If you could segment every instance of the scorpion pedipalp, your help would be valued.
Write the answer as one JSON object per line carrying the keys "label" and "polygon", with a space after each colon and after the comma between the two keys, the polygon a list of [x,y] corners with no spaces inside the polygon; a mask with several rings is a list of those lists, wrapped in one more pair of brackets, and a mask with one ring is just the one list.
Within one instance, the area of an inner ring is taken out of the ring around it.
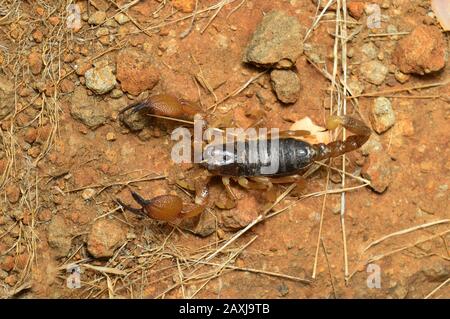
{"label": "scorpion pedipalp", "polygon": [[173,195],[163,195],[157,196],[149,200],[143,198],[137,193],[132,191],[131,194],[135,200],[142,208],[134,208],[118,200],[117,201],[122,207],[134,213],[147,216],[154,219],[164,221],[172,221],[178,218],[188,218],[196,216],[202,213],[205,208],[205,205],[193,205],[194,207],[188,211],[183,211],[183,203],[180,197]]}
{"label": "scorpion pedipalp", "polygon": [[175,97],[171,95],[164,94],[150,96],[146,99],[132,104],[126,107],[120,111],[120,115],[121,114],[131,109],[132,113],[144,110],[151,114],[183,120],[193,121],[195,114],[202,114],[202,110],[195,104],[191,102],[181,99]]}

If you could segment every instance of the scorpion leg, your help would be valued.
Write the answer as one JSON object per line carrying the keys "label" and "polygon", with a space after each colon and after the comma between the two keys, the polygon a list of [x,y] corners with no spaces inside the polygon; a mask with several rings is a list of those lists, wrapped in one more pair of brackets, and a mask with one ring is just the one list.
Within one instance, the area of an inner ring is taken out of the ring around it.
{"label": "scorpion leg", "polygon": [[345,141],[336,141],[326,144],[319,143],[312,146],[316,152],[315,161],[339,156],[351,151],[355,150],[362,146],[369,139],[371,132],[370,128],[361,121],[349,116],[332,116],[327,119],[327,129],[332,130],[341,125],[356,135],[348,136]]}
{"label": "scorpion leg", "polygon": [[222,176],[222,182],[225,188],[225,189],[229,195],[234,201],[235,199],[236,201],[237,197],[232,190],[230,186],[230,177],[224,176]]}

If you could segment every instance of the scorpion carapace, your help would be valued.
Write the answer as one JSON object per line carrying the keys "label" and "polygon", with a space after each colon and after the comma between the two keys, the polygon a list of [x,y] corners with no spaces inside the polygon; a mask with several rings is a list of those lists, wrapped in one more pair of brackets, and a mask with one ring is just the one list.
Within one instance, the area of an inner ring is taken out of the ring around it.
{"label": "scorpion carapace", "polygon": [[[177,195],[161,195],[147,201],[135,193],[132,194],[137,203],[141,205],[142,209],[136,209],[119,202],[124,207],[133,212],[143,214],[155,219],[170,221],[178,218],[191,217],[198,215],[205,209],[208,196],[208,183],[213,176],[221,176],[226,190],[232,199],[236,198],[230,187],[230,179],[237,181],[243,188],[270,189],[273,183],[281,183],[296,182],[302,179],[300,173],[314,162],[339,156],[357,149],[363,145],[370,137],[371,130],[361,121],[349,116],[332,116],[327,119],[326,128],[331,131],[341,125],[354,134],[348,137],[343,141],[336,141],[326,144],[311,144],[298,138],[310,134],[306,131],[281,131],[276,138],[271,136],[254,140],[250,139],[220,144],[210,144],[204,149],[203,160],[199,164],[207,170],[206,177],[197,179],[195,184],[195,207],[185,212],[182,201]],[[134,112],[141,110],[153,114],[180,119],[192,120],[195,114],[202,113],[198,107],[191,103],[183,101],[168,95],[157,95],[127,107],[121,113],[130,109]],[[258,147],[262,144],[266,147]]]}

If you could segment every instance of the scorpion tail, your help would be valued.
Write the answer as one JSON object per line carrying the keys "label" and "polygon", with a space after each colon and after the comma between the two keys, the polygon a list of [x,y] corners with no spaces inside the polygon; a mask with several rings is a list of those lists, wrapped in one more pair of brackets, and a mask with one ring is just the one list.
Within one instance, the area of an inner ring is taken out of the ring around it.
{"label": "scorpion tail", "polygon": [[341,125],[356,135],[350,136],[343,141],[335,141],[328,144],[318,144],[314,145],[316,156],[315,160],[320,160],[339,156],[357,149],[366,143],[370,136],[371,132],[370,128],[365,123],[350,116],[332,116],[327,119],[327,129],[331,130],[336,128]]}

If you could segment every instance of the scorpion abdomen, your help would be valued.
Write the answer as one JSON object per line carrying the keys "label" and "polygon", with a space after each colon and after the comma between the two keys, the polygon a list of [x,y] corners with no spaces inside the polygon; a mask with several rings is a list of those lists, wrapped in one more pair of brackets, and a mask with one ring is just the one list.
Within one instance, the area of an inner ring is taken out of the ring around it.
{"label": "scorpion abdomen", "polygon": [[265,139],[238,141],[233,143],[221,144],[213,144],[206,147],[204,153],[204,161],[200,164],[215,174],[225,176],[284,176],[294,174],[310,165],[315,155],[315,151],[308,142],[290,138],[282,139]]}

